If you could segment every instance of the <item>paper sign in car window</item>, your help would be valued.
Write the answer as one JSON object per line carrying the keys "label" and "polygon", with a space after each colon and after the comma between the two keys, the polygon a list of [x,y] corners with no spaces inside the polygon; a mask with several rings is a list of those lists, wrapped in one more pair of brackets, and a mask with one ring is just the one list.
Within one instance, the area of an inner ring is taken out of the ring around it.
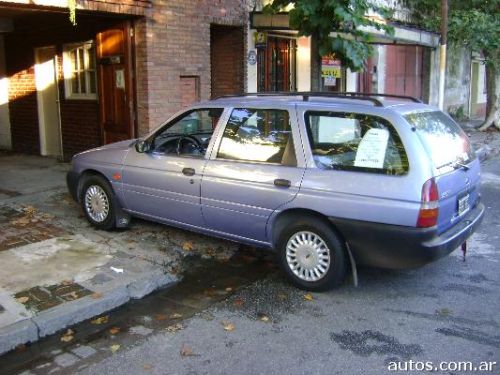
{"label": "paper sign in car window", "polygon": [[354,164],[355,167],[376,168],[380,169],[383,168],[385,156],[387,148],[389,136],[389,131],[386,129],[369,129],[363,137],[358,147]]}

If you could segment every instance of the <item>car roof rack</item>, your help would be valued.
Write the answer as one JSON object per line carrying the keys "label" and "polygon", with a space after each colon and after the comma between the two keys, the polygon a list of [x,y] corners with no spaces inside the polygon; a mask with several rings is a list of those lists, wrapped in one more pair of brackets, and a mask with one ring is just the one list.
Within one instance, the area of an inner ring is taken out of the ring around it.
{"label": "car roof rack", "polygon": [[325,97],[347,99],[364,100],[372,102],[375,106],[384,107],[383,103],[375,97],[383,97],[409,100],[418,103],[422,103],[419,99],[409,96],[387,94],[352,92],[292,92],[265,92],[249,93],[219,96],[214,100],[226,98],[247,97],[251,96],[264,97],[291,96],[302,96],[303,101],[308,101],[310,97]]}

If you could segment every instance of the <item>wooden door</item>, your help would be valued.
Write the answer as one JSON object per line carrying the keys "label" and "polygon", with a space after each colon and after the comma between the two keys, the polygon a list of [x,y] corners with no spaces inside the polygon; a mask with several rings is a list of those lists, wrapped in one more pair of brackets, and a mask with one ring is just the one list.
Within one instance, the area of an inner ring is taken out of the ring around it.
{"label": "wooden door", "polygon": [[134,108],[132,91],[131,76],[130,39],[128,31],[128,24],[126,23],[121,26],[104,31],[97,34],[97,50],[99,85],[100,115],[100,121],[104,144],[130,139],[134,137],[134,128],[133,124],[134,114]]}

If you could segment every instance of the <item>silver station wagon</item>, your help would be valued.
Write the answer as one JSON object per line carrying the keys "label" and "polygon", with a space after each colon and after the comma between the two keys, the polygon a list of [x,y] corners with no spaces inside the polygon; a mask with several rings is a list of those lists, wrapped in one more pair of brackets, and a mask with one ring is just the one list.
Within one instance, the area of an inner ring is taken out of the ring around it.
{"label": "silver station wagon", "polygon": [[350,268],[355,276],[357,264],[388,268],[418,267],[446,255],[464,243],[481,222],[484,212],[479,193],[480,165],[466,135],[448,115],[413,98],[378,94],[340,93],[294,93],[290,94],[251,94],[221,98],[196,105],[177,114],[150,134],[140,139],[120,142],[84,152],[74,156],[67,181],[71,194],[82,206],[88,221],[99,229],[126,227],[133,216],[248,244],[275,250],[285,273],[296,286],[313,291],[325,290],[342,282]]}

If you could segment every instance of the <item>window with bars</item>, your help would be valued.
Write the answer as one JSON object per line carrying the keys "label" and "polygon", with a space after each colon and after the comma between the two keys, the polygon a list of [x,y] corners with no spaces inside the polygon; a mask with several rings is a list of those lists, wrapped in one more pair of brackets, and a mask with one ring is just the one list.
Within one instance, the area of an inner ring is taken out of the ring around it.
{"label": "window with bars", "polygon": [[65,95],[66,99],[97,99],[96,71],[95,54],[95,47],[93,41],[83,43],[64,45],[63,59],[65,88]]}

